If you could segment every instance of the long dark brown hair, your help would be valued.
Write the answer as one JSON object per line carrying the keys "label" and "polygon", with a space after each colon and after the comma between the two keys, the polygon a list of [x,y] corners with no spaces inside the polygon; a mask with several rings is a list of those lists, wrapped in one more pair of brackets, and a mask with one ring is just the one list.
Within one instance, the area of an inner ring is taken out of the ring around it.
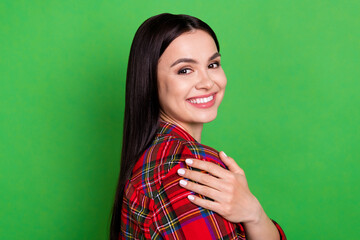
{"label": "long dark brown hair", "polygon": [[110,239],[114,240],[119,238],[122,204],[125,184],[131,176],[132,170],[136,162],[144,151],[148,148],[155,136],[158,125],[160,108],[158,96],[157,79],[157,71],[158,61],[165,50],[173,40],[183,33],[191,31],[195,29],[203,30],[210,34],[214,40],[218,51],[220,50],[217,38],[213,30],[204,22],[197,18],[187,15],[175,15],[167,13],[163,13],[152,17],[146,20],[138,29],[134,37],[131,47],[127,70],[125,106],[122,148],[120,172],[112,214],[110,229]]}

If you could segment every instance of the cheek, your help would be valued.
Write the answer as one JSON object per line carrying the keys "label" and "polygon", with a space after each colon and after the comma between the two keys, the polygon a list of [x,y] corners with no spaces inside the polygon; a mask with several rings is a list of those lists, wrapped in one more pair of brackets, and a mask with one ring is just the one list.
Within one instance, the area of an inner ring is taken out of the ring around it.
{"label": "cheek", "polygon": [[224,71],[221,71],[217,72],[214,76],[214,78],[217,84],[220,88],[221,89],[225,89],[225,88],[227,84],[227,79],[225,74]]}
{"label": "cheek", "polygon": [[187,81],[183,79],[175,77],[174,77],[170,79],[169,80],[166,84],[165,83],[164,90],[165,88],[169,99],[177,100],[184,99],[185,99],[188,93],[191,88],[191,81],[189,81],[190,79],[186,79],[189,80]]}
{"label": "cheek", "polygon": [[227,79],[225,74],[223,74],[222,84],[223,88],[225,88],[227,84]]}
{"label": "cheek", "polygon": [[171,108],[175,108],[179,107],[185,98],[186,98],[187,88],[183,83],[182,85],[180,79],[172,78],[171,79],[167,79],[159,84],[158,83],[158,87],[160,106],[164,109]]}
{"label": "cheek", "polygon": [[227,84],[227,79],[224,71],[222,69],[221,74],[222,84],[223,88],[225,88]]}
{"label": "cheek", "polygon": [[164,106],[165,108],[168,101],[167,101],[169,94],[169,90],[167,85],[165,81],[162,78],[162,81],[158,81],[158,93],[159,103],[161,108],[164,109]]}

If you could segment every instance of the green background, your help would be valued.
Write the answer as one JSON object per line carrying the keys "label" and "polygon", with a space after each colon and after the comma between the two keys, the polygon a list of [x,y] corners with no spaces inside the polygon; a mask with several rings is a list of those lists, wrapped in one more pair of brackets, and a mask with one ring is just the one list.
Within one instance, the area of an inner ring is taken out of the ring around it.
{"label": "green background", "polygon": [[126,67],[131,41],[138,26],[148,17],[162,12],[185,13],[199,17],[213,27],[221,43],[222,63],[228,79],[227,90],[216,121],[205,125],[202,143],[224,151],[235,159],[246,172],[250,188],[260,201],[268,215],[280,223],[289,239],[357,239],[359,210],[360,108],[360,1],[349,1],[287,1],[283,0],[251,1],[68,1],[5,1],[0,2],[0,239],[106,239],[119,167],[124,104]]}

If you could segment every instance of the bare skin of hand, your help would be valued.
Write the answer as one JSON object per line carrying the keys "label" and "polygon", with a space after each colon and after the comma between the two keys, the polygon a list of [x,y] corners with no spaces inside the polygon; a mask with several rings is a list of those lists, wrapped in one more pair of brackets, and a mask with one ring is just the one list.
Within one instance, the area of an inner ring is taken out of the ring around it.
{"label": "bare skin of hand", "polygon": [[186,159],[187,165],[197,169],[203,170],[208,173],[200,172],[182,168],[178,170],[178,175],[193,181],[188,181],[184,179],[180,180],[179,184],[183,187],[189,190],[212,199],[213,201],[204,199],[194,195],[188,195],[190,201],[199,206],[214,211],[229,221],[234,223],[238,223],[242,222],[248,235],[249,239],[279,239],[279,235],[275,226],[267,216],[256,197],[250,192],[244,172],[231,157],[226,156],[225,152],[220,152],[220,158],[229,170],[210,162],[196,159]]}

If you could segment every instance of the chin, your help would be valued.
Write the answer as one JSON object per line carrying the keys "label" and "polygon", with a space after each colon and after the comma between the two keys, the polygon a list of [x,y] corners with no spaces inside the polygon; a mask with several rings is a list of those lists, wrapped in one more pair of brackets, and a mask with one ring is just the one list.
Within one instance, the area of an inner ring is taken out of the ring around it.
{"label": "chin", "polygon": [[197,118],[198,122],[203,123],[207,123],[211,122],[216,119],[217,115],[217,112],[210,115],[207,115],[201,116]]}

